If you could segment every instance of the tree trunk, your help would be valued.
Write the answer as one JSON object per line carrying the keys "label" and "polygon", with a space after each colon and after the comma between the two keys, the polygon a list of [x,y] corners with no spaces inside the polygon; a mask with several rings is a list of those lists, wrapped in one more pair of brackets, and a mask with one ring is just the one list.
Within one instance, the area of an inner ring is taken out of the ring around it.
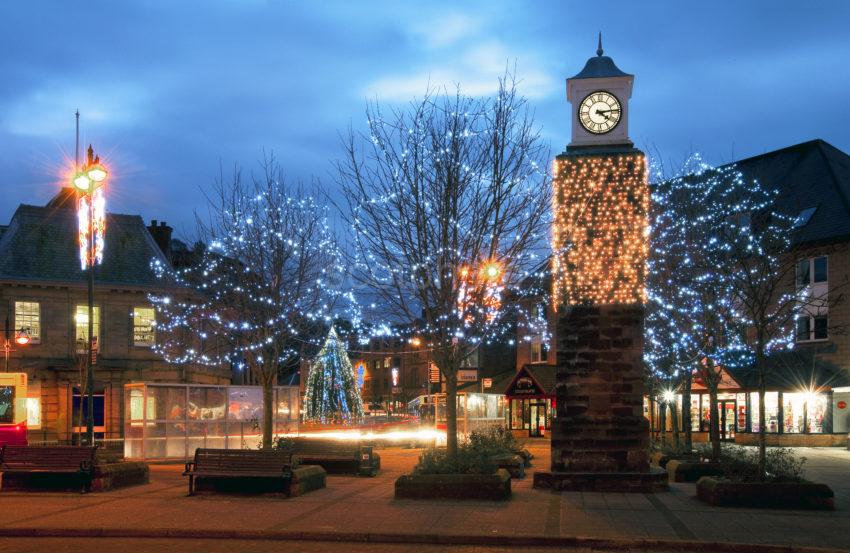
{"label": "tree trunk", "polygon": [[272,445],[274,418],[273,402],[274,378],[265,378],[263,381],[263,425],[262,430],[263,434],[262,441],[262,449],[271,449]]}
{"label": "tree trunk", "polygon": [[673,440],[674,447],[677,451],[680,447],[680,432],[678,415],[678,411],[675,400],[669,403],[671,424],[672,428]]}
{"label": "tree trunk", "polygon": [[650,433],[651,441],[653,444],[657,442],[656,427],[655,406],[656,402],[653,398],[652,392],[650,392],[648,401],[649,405],[650,429]]}
{"label": "tree trunk", "polygon": [[719,461],[721,452],[719,418],[719,412],[717,404],[718,399],[717,386],[716,382],[709,385],[710,405],[710,422],[709,420],[710,439],[712,447],[712,461]]}
{"label": "tree trunk", "polygon": [[664,401],[659,402],[660,406],[659,413],[659,422],[660,442],[663,447],[666,443],[666,402]]}
{"label": "tree trunk", "polygon": [[458,444],[457,423],[457,370],[452,369],[445,374],[446,386],[446,438],[447,456],[451,458],[456,457]]}
{"label": "tree trunk", "polygon": [[692,373],[688,369],[683,384],[684,386],[682,398],[682,420],[684,431],[684,449],[689,452],[693,450],[692,433],[691,393],[692,377]]}
{"label": "tree trunk", "polygon": [[758,375],[759,405],[759,437],[758,442],[759,446],[758,451],[758,475],[761,480],[765,479],[766,467],[766,416],[765,403],[766,387],[763,363],[763,356],[760,345],[756,353],[756,366]]}

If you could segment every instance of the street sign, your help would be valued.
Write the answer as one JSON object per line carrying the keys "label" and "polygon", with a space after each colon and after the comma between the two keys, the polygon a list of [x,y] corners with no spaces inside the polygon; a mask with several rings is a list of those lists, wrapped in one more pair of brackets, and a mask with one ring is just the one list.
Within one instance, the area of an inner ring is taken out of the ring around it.
{"label": "street sign", "polygon": [[474,382],[478,380],[478,373],[477,369],[460,369],[457,373],[457,382]]}
{"label": "street sign", "polygon": [[436,365],[432,363],[429,368],[429,382],[439,384],[440,382],[440,370]]}
{"label": "street sign", "polygon": [[97,361],[98,345],[97,337],[96,336],[92,338],[91,355],[91,365],[96,365]]}
{"label": "street sign", "polygon": [[492,387],[492,378],[484,378],[482,382],[483,382],[483,388],[487,389]]}

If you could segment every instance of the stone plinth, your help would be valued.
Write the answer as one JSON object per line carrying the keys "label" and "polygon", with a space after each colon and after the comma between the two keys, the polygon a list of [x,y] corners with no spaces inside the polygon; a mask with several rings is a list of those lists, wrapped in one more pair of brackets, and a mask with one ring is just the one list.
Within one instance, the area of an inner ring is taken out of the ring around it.
{"label": "stone plinth", "polygon": [[563,306],[557,326],[558,356],[556,395],[557,417],[553,420],[551,473],[535,475],[535,486],[563,490],[651,491],[662,486],[667,477],[663,471],[651,472],[648,457],[649,435],[648,423],[643,414],[644,379],[642,354],[644,309],[641,305]]}

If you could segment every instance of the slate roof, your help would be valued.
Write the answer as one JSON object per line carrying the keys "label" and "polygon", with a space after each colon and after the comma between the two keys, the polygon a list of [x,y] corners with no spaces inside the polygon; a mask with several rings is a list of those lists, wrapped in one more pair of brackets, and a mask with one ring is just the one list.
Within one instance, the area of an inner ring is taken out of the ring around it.
{"label": "slate roof", "polygon": [[749,180],[755,179],[765,186],[777,187],[781,192],[779,203],[780,210],[795,218],[808,208],[816,208],[808,222],[799,229],[795,241],[799,244],[833,242],[850,238],[850,156],[824,141],[817,139],[731,163]]}
{"label": "slate roof", "polygon": [[[88,275],[80,268],[79,251],[77,241],[77,219],[73,204],[67,201],[68,191],[64,190],[46,206],[19,205],[6,230],[0,238],[0,280],[51,282],[69,284],[86,284]],[[162,282],[157,280],[149,264],[154,257],[163,262],[167,261],[145,226],[141,216],[107,213],[104,263],[95,270],[95,283],[135,288],[162,287]]]}
{"label": "slate roof", "polygon": [[[815,352],[798,349],[772,354],[766,360],[765,382],[767,390],[798,391],[813,389],[828,389],[839,387],[850,386],[850,375],[847,371],[836,365],[819,357]],[[754,390],[758,385],[757,374],[754,368],[731,368],[727,369],[730,375],[745,389]]]}
{"label": "slate roof", "polygon": [[631,76],[618,68],[611,57],[602,55],[589,58],[584,67],[578,74],[574,75],[571,79],[577,79],[600,78],[610,77]]}

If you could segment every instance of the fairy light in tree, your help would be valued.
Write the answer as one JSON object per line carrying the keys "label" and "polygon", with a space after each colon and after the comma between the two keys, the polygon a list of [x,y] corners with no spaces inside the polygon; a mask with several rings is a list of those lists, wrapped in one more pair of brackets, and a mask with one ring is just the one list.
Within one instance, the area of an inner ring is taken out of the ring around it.
{"label": "fairy light in tree", "polygon": [[553,286],[554,304],[623,304],[646,303],[645,279],[649,232],[648,219],[649,191],[645,156],[639,152],[625,154],[559,157],[554,164],[553,226],[552,239],[554,253],[553,272]]}

